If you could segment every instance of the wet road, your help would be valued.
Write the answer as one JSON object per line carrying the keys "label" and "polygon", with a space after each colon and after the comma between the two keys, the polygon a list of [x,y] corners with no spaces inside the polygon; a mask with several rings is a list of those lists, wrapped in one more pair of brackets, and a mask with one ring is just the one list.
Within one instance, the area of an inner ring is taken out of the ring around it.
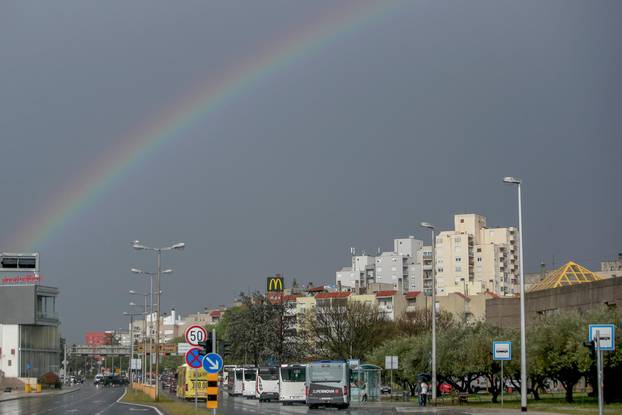
{"label": "wet road", "polygon": [[[364,407],[356,406],[352,406],[347,410],[325,409],[310,410],[304,405],[284,406],[278,403],[260,403],[256,400],[250,400],[240,397],[228,397],[226,393],[221,397],[220,406],[217,412],[218,415],[235,415],[256,414],[279,415],[287,415],[312,414],[314,415],[327,414],[371,415],[375,415],[416,414],[462,415],[470,415],[470,413],[459,409],[437,409],[412,407],[394,408],[400,404],[396,403],[389,406],[371,406]],[[199,407],[204,407],[206,403],[199,401]],[[195,405],[192,401],[187,405]]]}
{"label": "wet road", "polygon": [[0,402],[0,415],[125,415],[158,415],[154,410],[138,406],[122,404],[116,402],[123,394],[124,388],[99,388],[85,384],[79,391],[57,396],[44,396]]}

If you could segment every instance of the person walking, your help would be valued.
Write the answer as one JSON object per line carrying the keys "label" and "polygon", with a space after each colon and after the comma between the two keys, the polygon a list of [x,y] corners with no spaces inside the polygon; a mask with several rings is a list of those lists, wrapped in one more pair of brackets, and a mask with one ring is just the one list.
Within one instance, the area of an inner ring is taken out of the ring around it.
{"label": "person walking", "polygon": [[424,381],[422,381],[420,387],[420,406],[425,407],[427,404],[428,384]]}

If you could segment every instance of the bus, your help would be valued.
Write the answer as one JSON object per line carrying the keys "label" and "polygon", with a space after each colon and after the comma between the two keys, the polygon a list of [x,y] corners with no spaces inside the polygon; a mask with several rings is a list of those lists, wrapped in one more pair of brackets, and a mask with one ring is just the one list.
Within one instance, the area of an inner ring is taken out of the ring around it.
{"label": "bus", "polygon": [[207,399],[208,373],[201,369],[196,369],[190,368],[187,364],[177,367],[177,382],[176,397],[183,399],[195,399],[195,387],[196,389],[196,396],[200,399]]}
{"label": "bus", "polygon": [[251,399],[255,398],[255,394],[257,373],[257,369],[252,367],[250,368],[242,368],[243,385],[242,388],[242,396],[248,398],[246,399]]}
{"label": "bus", "polygon": [[284,364],[280,366],[279,375],[279,400],[284,405],[290,405],[296,402],[301,403],[305,403],[305,391],[306,369],[306,365],[294,364]]}
{"label": "bus", "polygon": [[227,389],[229,396],[238,396],[242,395],[243,387],[243,368],[237,367],[229,370],[228,378],[228,382]]}
{"label": "bus", "polygon": [[279,401],[279,371],[277,367],[260,367],[257,372],[257,376],[255,394],[255,398],[259,399],[259,402],[262,402],[274,400]]}
{"label": "bus", "polygon": [[235,365],[224,365],[223,367],[221,379],[223,388],[224,387],[228,387],[229,379],[229,375],[233,373],[233,368],[234,370],[237,366]]}
{"label": "bus", "polygon": [[347,361],[328,360],[324,360],[310,363],[307,368],[305,385],[306,395],[306,404],[311,409],[315,409],[321,406],[331,406],[340,409],[345,409],[349,407],[350,401],[349,381],[350,379],[350,368]]}

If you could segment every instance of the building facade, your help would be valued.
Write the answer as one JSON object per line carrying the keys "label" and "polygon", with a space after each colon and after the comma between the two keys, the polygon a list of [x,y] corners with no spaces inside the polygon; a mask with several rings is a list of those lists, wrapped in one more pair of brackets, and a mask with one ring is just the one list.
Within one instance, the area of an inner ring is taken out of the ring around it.
{"label": "building facade", "polygon": [[419,253],[423,247],[423,242],[414,238],[414,235],[407,238],[394,239],[393,251],[382,252],[375,256],[367,255],[356,255],[352,251],[352,266],[343,268],[336,272],[336,282],[339,291],[343,290],[356,291],[366,288],[375,283],[389,284],[394,289],[402,293],[409,291],[422,290],[424,283],[422,257]]}
{"label": "building facade", "polygon": [[502,228],[486,228],[486,217],[476,214],[460,214],[454,216],[454,230],[440,232],[436,237],[435,253],[437,294],[442,295],[459,292],[467,295],[483,293],[487,291],[502,295],[512,295],[518,292],[519,266],[518,239],[518,232],[514,227]]}
{"label": "building facade", "polygon": [[61,347],[59,327],[60,321],[56,308],[56,298],[60,292],[57,288],[44,286],[36,284],[18,285],[0,286],[0,369],[5,377],[22,378],[37,377],[46,372],[60,373]]}

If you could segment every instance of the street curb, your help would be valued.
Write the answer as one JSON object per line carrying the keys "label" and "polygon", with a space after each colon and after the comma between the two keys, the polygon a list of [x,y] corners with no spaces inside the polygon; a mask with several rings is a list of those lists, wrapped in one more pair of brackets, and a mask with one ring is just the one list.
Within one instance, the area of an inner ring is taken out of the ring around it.
{"label": "street curb", "polygon": [[158,408],[154,406],[142,404],[133,403],[127,402],[123,402],[121,401],[125,396],[127,393],[127,388],[125,388],[125,390],[123,394],[116,402],[116,403],[134,406],[145,407],[155,410],[158,415],[164,415],[164,413]]}
{"label": "street curb", "polygon": [[3,402],[12,401],[14,400],[25,399],[41,397],[56,396],[61,396],[67,394],[76,392],[81,389],[81,387],[77,387],[77,388],[69,390],[62,391],[57,393],[44,393],[42,394],[32,393],[28,395],[17,396],[13,397],[4,398],[0,398],[0,403]]}

